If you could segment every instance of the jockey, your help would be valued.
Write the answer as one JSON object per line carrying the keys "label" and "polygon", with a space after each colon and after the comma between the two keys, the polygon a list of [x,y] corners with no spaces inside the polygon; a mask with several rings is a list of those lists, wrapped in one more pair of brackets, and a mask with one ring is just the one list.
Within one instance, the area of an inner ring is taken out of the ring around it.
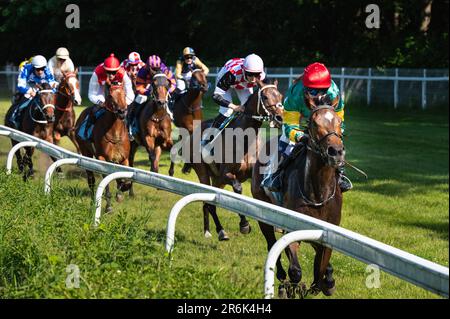
{"label": "jockey", "polygon": [[[241,58],[235,58],[228,61],[226,63],[218,73],[216,81],[216,87],[213,94],[213,100],[220,105],[219,114],[215,119],[212,125],[215,128],[219,128],[226,120],[230,118],[234,112],[244,112],[244,105],[253,92],[253,88],[257,86],[256,81],[257,79],[264,80],[266,76],[264,69],[264,64],[262,59],[256,54],[250,54],[245,59]],[[239,98],[241,105],[232,104],[232,94],[233,90]]]}
{"label": "jockey", "polygon": [[107,91],[105,93],[106,86],[116,83],[123,83],[125,92],[127,105],[129,105],[133,102],[135,95],[132,87],[132,83],[124,68],[120,66],[120,61],[111,53],[110,56],[104,60],[104,62],[98,65],[95,69],[90,79],[89,86],[88,98],[94,105],[88,117],[90,121],[87,126],[93,125],[95,120],[94,114],[101,108],[103,107],[106,100]]}
{"label": "jockey", "polygon": [[47,61],[45,57],[41,55],[37,55],[32,58],[31,63],[24,64],[18,77],[17,84],[17,90],[19,94],[15,104],[20,104],[11,115],[11,120],[16,126],[18,129],[24,109],[28,106],[30,102],[36,95],[37,91],[34,87],[35,84],[47,83],[54,89],[59,84],[54,79],[54,78],[47,66]]}
{"label": "jockey", "polygon": [[74,62],[69,58],[69,51],[65,47],[61,47],[56,50],[56,55],[51,58],[48,62],[48,67],[54,76],[56,81],[60,82],[63,77],[63,73],[70,72],[75,72]]}
{"label": "jockey", "polygon": [[128,56],[128,58],[124,60],[121,64],[121,65],[126,71],[128,75],[134,84],[135,84],[137,74],[139,71],[145,64],[141,59],[139,53],[135,52],[131,52]]}
{"label": "jockey", "polygon": [[[176,88],[176,83],[175,78],[173,74],[169,69],[162,61],[160,57],[156,55],[150,55],[147,60],[145,66],[140,69],[137,75],[136,82],[136,93],[138,94],[136,98],[136,103],[140,105],[146,102],[151,89],[151,85],[154,75],[159,72],[163,72],[167,77],[170,83],[169,94],[173,94]],[[129,123],[132,123],[134,120],[136,106],[133,106],[128,114]],[[173,120],[173,115],[169,109],[166,109],[169,115]],[[129,125],[130,138],[132,138],[131,133],[131,125]]]}
{"label": "jockey", "polygon": [[[327,95],[332,104],[336,103],[335,111],[342,120],[341,129],[343,133],[345,128],[344,121],[344,101],[338,87],[332,79],[329,71],[324,64],[315,62],[306,67],[303,74],[297,79],[293,83],[289,88],[284,101],[285,113],[284,111],[282,134],[279,141],[279,151],[281,154],[281,159],[276,172],[267,176],[262,182],[262,186],[266,187],[271,191],[281,191],[282,185],[282,172],[289,160],[290,156],[295,144],[300,143],[306,143],[305,132],[308,126],[307,122],[311,113],[305,102],[305,94],[308,93],[313,96],[322,96]],[[344,176],[343,168],[339,170],[339,184],[342,192],[352,189],[352,185],[349,179]]]}
{"label": "jockey", "polygon": [[182,52],[182,56],[176,62],[175,76],[177,81],[175,86],[177,87],[175,93],[180,94],[184,93],[188,86],[192,75],[192,71],[196,69],[202,69],[206,76],[210,72],[207,66],[201,62],[199,58],[195,55],[195,51],[189,47],[185,47]]}

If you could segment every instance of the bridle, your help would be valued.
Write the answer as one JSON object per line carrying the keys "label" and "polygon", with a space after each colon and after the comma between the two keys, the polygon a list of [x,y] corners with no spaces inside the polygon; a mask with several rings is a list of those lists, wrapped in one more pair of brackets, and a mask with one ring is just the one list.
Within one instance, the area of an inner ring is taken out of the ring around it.
{"label": "bridle", "polygon": [[[274,88],[277,89],[277,86],[272,84],[268,84],[260,88],[257,92],[257,105],[256,114],[258,114],[249,116],[253,119],[261,122],[266,121],[268,122],[274,120],[280,123],[282,122],[282,119],[277,116],[272,114],[268,109],[269,107],[284,109],[283,103],[279,102],[274,105],[265,105],[264,101],[262,99],[262,92],[266,89],[270,88]],[[262,108],[265,114],[264,116],[260,112],[260,107]]]}
{"label": "bridle", "polygon": [[[150,95],[150,96],[153,101],[158,101],[158,97],[156,96],[156,92],[158,87],[164,86],[167,88],[167,92],[164,101],[163,106],[165,107],[167,106],[170,94],[169,92],[170,84],[169,80],[166,74],[162,73],[158,73],[153,76],[153,78],[151,87],[152,89]],[[164,78],[166,80],[167,84],[163,83]]]}
{"label": "bridle", "polygon": [[[323,162],[327,164],[329,157],[327,151],[323,149],[322,144],[328,137],[333,135],[338,137],[342,141],[343,137],[335,131],[327,133],[318,140],[309,134],[304,134],[308,136],[308,144],[306,145],[307,149],[319,155]],[[319,207],[324,205],[335,197],[337,185],[337,180],[335,177],[335,181],[332,194],[326,199],[321,202],[315,202],[309,199],[302,191],[301,184],[299,188],[300,195],[307,205],[315,207]],[[334,107],[329,105],[321,105],[312,110],[310,116],[308,120],[308,132],[311,132],[311,127],[312,123],[311,119],[314,113],[320,110],[325,109],[329,110],[334,112]]]}
{"label": "bridle", "polygon": [[[64,85],[60,84],[59,89],[57,92],[59,94],[69,99],[74,103],[75,101],[75,92],[71,89],[69,84],[68,79],[72,77],[76,77],[75,73],[69,73],[64,76]],[[70,105],[65,108],[62,108],[58,106],[55,108],[58,110],[68,112],[70,111],[72,105]],[[65,89],[65,92],[61,91],[60,89]]]}
{"label": "bridle", "polygon": [[[316,140],[312,135],[308,134],[309,139],[309,143],[307,144],[307,148],[320,156],[322,160],[326,163],[329,158],[327,151],[323,149],[322,144],[328,137],[333,135],[337,137],[342,141],[343,139],[342,135],[338,134],[335,130],[327,133],[318,140]],[[310,116],[308,120],[308,132],[312,132],[311,127],[312,123],[311,119],[313,115],[319,110],[326,109],[334,112],[334,108],[329,105],[321,105],[312,110]]]}
{"label": "bridle", "polygon": [[[42,115],[44,119],[46,118],[45,109],[50,108],[51,108],[55,109],[55,105],[50,103],[48,103],[43,106],[40,105],[40,103],[36,97],[35,97],[33,101],[33,104],[37,106],[35,109],[38,109]],[[48,120],[38,120],[34,118],[33,114],[32,107],[29,107],[29,115],[32,120],[37,123],[42,124],[48,124]],[[54,94],[54,91],[51,89],[44,89],[39,91],[36,93],[40,95],[44,93],[49,93]],[[53,119],[54,121],[54,117],[53,115]]]}
{"label": "bridle", "polygon": [[208,83],[205,84],[207,85],[204,85],[197,80],[194,75],[195,73],[199,72],[203,72],[203,70],[201,69],[193,69],[195,70],[191,71],[191,76],[189,88],[193,89],[200,90],[204,89],[206,91],[208,88]]}
{"label": "bridle", "polygon": [[119,84],[112,84],[109,88],[109,95],[106,103],[105,104],[105,109],[112,113],[117,115],[122,112],[124,113],[125,111],[121,109],[118,105],[114,100],[112,96],[111,92],[120,88],[124,89],[123,88],[123,85]]}

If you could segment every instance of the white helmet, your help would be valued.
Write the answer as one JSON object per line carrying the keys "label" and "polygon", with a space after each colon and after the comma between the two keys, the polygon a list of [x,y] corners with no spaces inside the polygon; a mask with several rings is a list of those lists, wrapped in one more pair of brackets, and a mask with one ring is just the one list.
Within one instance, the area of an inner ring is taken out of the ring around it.
{"label": "white helmet", "polygon": [[32,58],[32,62],[31,62],[34,68],[42,68],[46,66],[47,65],[47,61],[45,57],[41,55],[37,55]]}
{"label": "white helmet", "polygon": [[131,52],[128,56],[128,62],[131,64],[136,64],[141,62],[141,58],[139,53],[135,52]]}
{"label": "white helmet", "polygon": [[257,73],[262,73],[264,70],[264,64],[262,58],[255,54],[251,54],[246,57],[244,61],[243,66],[244,71],[248,72]]}
{"label": "white helmet", "polygon": [[65,47],[61,47],[57,49],[56,53],[56,57],[58,58],[65,59],[69,58],[69,52]]}

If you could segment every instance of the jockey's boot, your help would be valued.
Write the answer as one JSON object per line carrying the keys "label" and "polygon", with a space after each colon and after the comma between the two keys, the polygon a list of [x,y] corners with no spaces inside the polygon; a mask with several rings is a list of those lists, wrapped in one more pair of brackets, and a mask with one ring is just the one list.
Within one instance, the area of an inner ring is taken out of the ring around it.
{"label": "jockey's boot", "polygon": [[27,107],[31,101],[31,99],[27,99],[22,95],[16,102],[18,105],[13,112],[10,119],[11,121],[14,125],[16,129],[20,129],[20,124],[22,121],[22,119],[24,111]]}
{"label": "jockey's boot", "polygon": [[342,193],[352,189],[353,187],[352,183],[349,178],[345,176],[344,171],[344,167],[342,167],[337,169],[338,173],[338,182]]}
{"label": "jockey's boot", "polygon": [[[208,139],[207,136],[210,134],[205,134],[202,136],[201,145],[201,149],[202,155],[205,161],[209,161],[212,154],[211,155],[211,150],[208,144],[216,138],[220,132],[217,132],[212,138]],[[219,130],[222,126],[223,124],[228,118],[221,114],[219,114],[214,120],[210,128]]]}
{"label": "jockey's boot", "polygon": [[127,114],[127,122],[129,138],[130,141],[134,141],[133,131],[133,127],[135,119],[135,111],[137,107],[134,103],[132,104],[131,104],[129,108],[129,112]]}
{"label": "jockey's boot", "polygon": [[266,187],[269,191],[274,192],[280,192],[282,189],[282,185],[284,169],[285,168],[288,161],[288,157],[284,154],[282,154],[276,171],[266,176],[266,177],[261,183],[261,187]]}
{"label": "jockey's boot", "polygon": [[96,104],[91,108],[91,109],[87,116],[86,129],[86,133],[94,125],[96,120],[95,115],[95,114],[100,108],[100,106]]}

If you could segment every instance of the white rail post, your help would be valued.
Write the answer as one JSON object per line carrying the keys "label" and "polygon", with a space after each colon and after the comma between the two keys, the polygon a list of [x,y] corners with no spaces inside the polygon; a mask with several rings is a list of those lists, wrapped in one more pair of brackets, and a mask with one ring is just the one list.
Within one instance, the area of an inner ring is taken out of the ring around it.
{"label": "white rail post", "polygon": [[101,212],[101,207],[103,191],[110,182],[116,179],[123,178],[131,178],[134,176],[134,172],[116,172],[106,176],[100,183],[97,189],[95,198],[96,202],[96,208],[94,220],[94,226],[96,227],[98,226],[100,222]]}
{"label": "white rail post", "polygon": [[344,93],[345,85],[345,67],[342,67],[341,70],[340,88],[340,92],[343,98],[345,98],[345,91]]}
{"label": "white rail post", "polygon": [[273,298],[274,294],[275,270],[277,260],[280,255],[288,245],[294,242],[301,241],[312,241],[321,242],[322,237],[324,232],[321,230],[301,230],[288,233],[282,237],[273,245],[268,254],[265,265],[264,276],[264,290],[265,298],[268,299]]}
{"label": "white rail post", "polygon": [[170,213],[167,225],[166,238],[166,252],[171,253],[173,249],[175,236],[175,227],[177,218],[182,208],[192,202],[198,201],[209,202],[214,202],[216,198],[216,194],[212,193],[195,193],[186,196],[179,200],[173,207]]}
{"label": "white rail post", "polygon": [[427,74],[426,69],[423,69],[423,73],[422,88],[422,109],[425,110],[427,105],[427,101],[426,86],[426,80]]}
{"label": "white rail post", "polygon": [[62,165],[69,164],[73,164],[75,165],[79,163],[79,159],[73,158],[65,158],[67,159],[62,159],[58,160],[51,165],[49,167],[46,172],[45,176],[44,193],[48,195],[51,191],[51,183],[52,175],[55,170]]}
{"label": "white rail post", "polygon": [[33,141],[25,141],[17,144],[13,147],[12,148],[8,154],[6,168],[6,174],[9,175],[11,174],[12,168],[12,164],[15,153],[21,148],[26,147],[36,147],[38,143]]}
{"label": "white rail post", "polygon": [[368,72],[367,89],[367,105],[369,106],[371,103],[371,84],[372,68],[368,68]]}
{"label": "white rail post", "polygon": [[396,109],[398,105],[398,73],[398,68],[395,68],[395,72],[394,87],[394,108]]}

